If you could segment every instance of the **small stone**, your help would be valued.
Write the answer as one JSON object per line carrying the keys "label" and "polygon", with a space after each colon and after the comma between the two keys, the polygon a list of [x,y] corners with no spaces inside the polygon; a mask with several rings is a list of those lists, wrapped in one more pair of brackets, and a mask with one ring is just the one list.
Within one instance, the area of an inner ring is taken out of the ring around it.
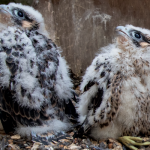
{"label": "small stone", "polygon": [[13,135],[15,136],[11,136],[11,139],[17,140],[21,138],[20,135]]}
{"label": "small stone", "polygon": [[31,149],[31,147],[29,146],[27,147],[25,148],[27,149]]}
{"label": "small stone", "polygon": [[112,143],[115,141],[113,139],[109,139],[109,142]]}
{"label": "small stone", "polygon": [[52,131],[51,133],[49,132],[48,131],[47,136],[53,136],[54,134]]}
{"label": "small stone", "polygon": [[64,147],[64,145],[59,145],[59,148],[63,149]]}
{"label": "small stone", "polygon": [[48,149],[52,146],[49,145],[45,145],[45,148]]}
{"label": "small stone", "polygon": [[[119,146],[118,146],[113,149],[114,150],[123,150],[123,148]],[[144,150],[144,149],[143,148],[143,150]]]}
{"label": "small stone", "polygon": [[113,143],[117,146],[123,147],[122,146],[122,144],[118,142]]}
{"label": "small stone", "polygon": [[96,141],[92,141],[93,146],[94,145],[98,145],[98,142]]}
{"label": "small stone", "polygon": [[10,144],[13,144],[13,140],[9,139],[11,140],[8,140],[9,145]]}
{"label": "small stone", "polygon": [[72,145],[68,146],[69,149],[81,149],[81,147],[74,144],[70,144]]}
{"label": "small stone", "polygon": [[65,139],[60,139],[59,142],[65,143],[70,142],[69,140]]}
{"label": "small stone", "polygon": [[78,140],[79,139],[75,138],[73,143],[75,144],[78,143]]}
{"label": "small stone", "polygon": [[100,142],[99,147],[105,149],[107,148],[107,144],[104,140],[103,142]]}
{"label": "small stone", "polygon": [[31,149],[31,150],[35,150],[38,149],[41,143],[37,142],[35,143],[34,143],[32,148]]}
{"label": "small stone", "polygon": [[86,148],[86,144],[81,144],[82,149],[83,148]]}
{"label": "small stone", "polygon": [[52,140],[53,143],[56,144],[59,142]]}
{"label": "small stone", "polygon": [[144,137],[142,138],[144,142],[150,141],[150,138]]}
{"label": "small stone", "polygon": [[66,146],[64,146],[64,149],[68,149],[68,147]]}
{"label": "small stone", "polygon": [[70,137],[66,137],[66,139],[74,140],[73,139],[73,137],[71,135]]}
{"label": "small stone", "polygon": [[11,148],[11,150],[20,150],[20,149],[17,145],[11,144],[10,144],[7,146]]}
{"label": "small stone", "polygon": [[113,143],[109,143],[108,146],[109,149],[113,149]]}

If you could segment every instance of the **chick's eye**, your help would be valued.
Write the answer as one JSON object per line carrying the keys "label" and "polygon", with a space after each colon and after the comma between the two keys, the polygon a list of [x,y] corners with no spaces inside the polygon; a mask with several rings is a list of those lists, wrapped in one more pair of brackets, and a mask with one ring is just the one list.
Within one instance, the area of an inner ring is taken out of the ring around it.
{"label": "chick's eye", "polygon": [[135,33],[134,36],[139,39],[141,38],[141,34],[139,33]]}
{"label": "chick's eye", "polygon": [[18,11],[18,15],[19,17],[23,17],[24,16],[23,13],[24,12]]}
{"label": "chick's eye", "polygon": [[18,10],[14,10],[15,15],[21,17],[19,18],[23,18],[24,17],[24,13],[23,12],[19,10],[18,12]]}

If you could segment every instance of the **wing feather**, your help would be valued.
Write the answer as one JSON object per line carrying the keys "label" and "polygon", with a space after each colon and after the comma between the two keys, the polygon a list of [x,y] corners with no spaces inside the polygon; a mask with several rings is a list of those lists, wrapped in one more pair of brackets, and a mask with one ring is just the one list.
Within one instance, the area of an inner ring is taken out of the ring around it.
{"label": "wing feather", "polygon": [[[82,134],[86,134],[90,132],[91,128],[94,126],[100,126],[100,128],[103,128],[109,125],[111,121],[115,118],[120,104],[120,96],[123,76],[120,72],[112,73],[111,70],[111,65],[107,61],[104,63],[98,63],[95,65],[92,64],[87,70],[86,75],[85,73],[84,79],[82,84],[85,84],[83,88],[83,94],[80,96],[81,100],[79,103],[79,107],[80,107],[78,112],[82,115],[83,114],[84,116],[86,112],[86,117],[81,126],[78,133],[80,137]],[[86,100],[88,105],[86,105],[81,107],[82,103],[86,103]],[[91,72],[95,74],[90,79],[90,76]],[[93,89],[95,89],[95,92],[93,92]],[[86,111],[82,111],[83,110],[88,110]],[[89,98],[88,99],[88,100],[85,99]]]}

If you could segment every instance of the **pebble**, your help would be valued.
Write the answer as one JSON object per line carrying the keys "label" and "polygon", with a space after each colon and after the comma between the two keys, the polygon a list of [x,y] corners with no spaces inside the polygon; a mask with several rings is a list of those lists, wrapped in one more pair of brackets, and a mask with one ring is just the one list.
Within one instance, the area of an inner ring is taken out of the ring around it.
{"label": "pebble", "polygon": [[109,143],[108,146],[109,149],[113,149],[113,143]]}
{"label": "pebble", "polygon": [[63,145],[59,145],[59,148],[63,148],[65,146]]}
{"label": "pebble", "polygon": [[27,149],[31,149],[31,147],[29,146],[27,147],[25,148]]}
{"label": "pebble", "polygon": [[[66,138],[66,139],[63,137],[68,137],[66,136],[59,136],[59,139],[56,138],[54,142],[49,142],[48,144],[44,145],[40,139],[40,138],[35,142],[31,140],[24,138],[19,135],[10,136],[8,135],[0,135],[1,140],[0,141],[1,143],[5,143],[6,146],[7,144],[6,150],[110,150],[108,149],[117,150],[128,150],[127,148],[116,140],[112,139],[107,139],[96,141],[92,140],[87,137],[84,137],[84,139],[78,138],[72,139],[74,138]],[[148,147],[143,147],[147,149],[145,150],[150,150],[150,146]],[[74,135],[74,133],[67,133],[70,135]],[[142,150],[143,148],[139,149]],[[63,138],[61,139],[60,137],[61,137]],[[18,138],[13,138],[16,137]]]}
{"label": "pebble", "polygon": [[70,146],[67,147],[70,149],[81,149],[81,147],[76,145],[72,143]]}
{"label": "pebble", "polygon": [[76,138],[75,138],[73,143],[76,144],[78,143],[78,139]]}
{"label": "pebble", "polygon": [[108,148],[107,147],[107,143],[104,141],[100,143],[99,146],[100,147],[104,149]]}
{"label": "pebble", "polygon": [[11,139],[9,140],[8,141],[9,144],[13,144],[13,140]]}
{"label": "pebble", "polygon": [[12,138],[10,139],[15,139],[13,140],[17,139],[17,140],[21,138],[20,135],[15,135],[10,137]]}

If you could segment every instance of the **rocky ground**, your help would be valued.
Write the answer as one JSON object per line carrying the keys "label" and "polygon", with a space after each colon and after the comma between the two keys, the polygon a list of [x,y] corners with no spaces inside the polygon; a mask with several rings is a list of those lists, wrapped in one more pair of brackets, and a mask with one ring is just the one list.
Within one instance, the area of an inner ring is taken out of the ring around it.
{"label": "rocky ground", "polygon": [[[87,137],[82,138],[84,139],[77,138],[73,139],[74,132],[73,132],[66,134],[62,132],[55,135],[51,132],[52,133],[41,134],[43,135],[38,135],[32,134],[30,138],[24,138],[19,135],[7,135],[4,133],[0,133],[0,150],[104,150],[102,149],[107,150],[111,149],[116,150],[127,150],[129,149],[117,141],[112,139],[106,139],[98,141],[95,141]],[[143,150],[150,150],[150,146],[146,147],[141,147],[138,149]]]}

